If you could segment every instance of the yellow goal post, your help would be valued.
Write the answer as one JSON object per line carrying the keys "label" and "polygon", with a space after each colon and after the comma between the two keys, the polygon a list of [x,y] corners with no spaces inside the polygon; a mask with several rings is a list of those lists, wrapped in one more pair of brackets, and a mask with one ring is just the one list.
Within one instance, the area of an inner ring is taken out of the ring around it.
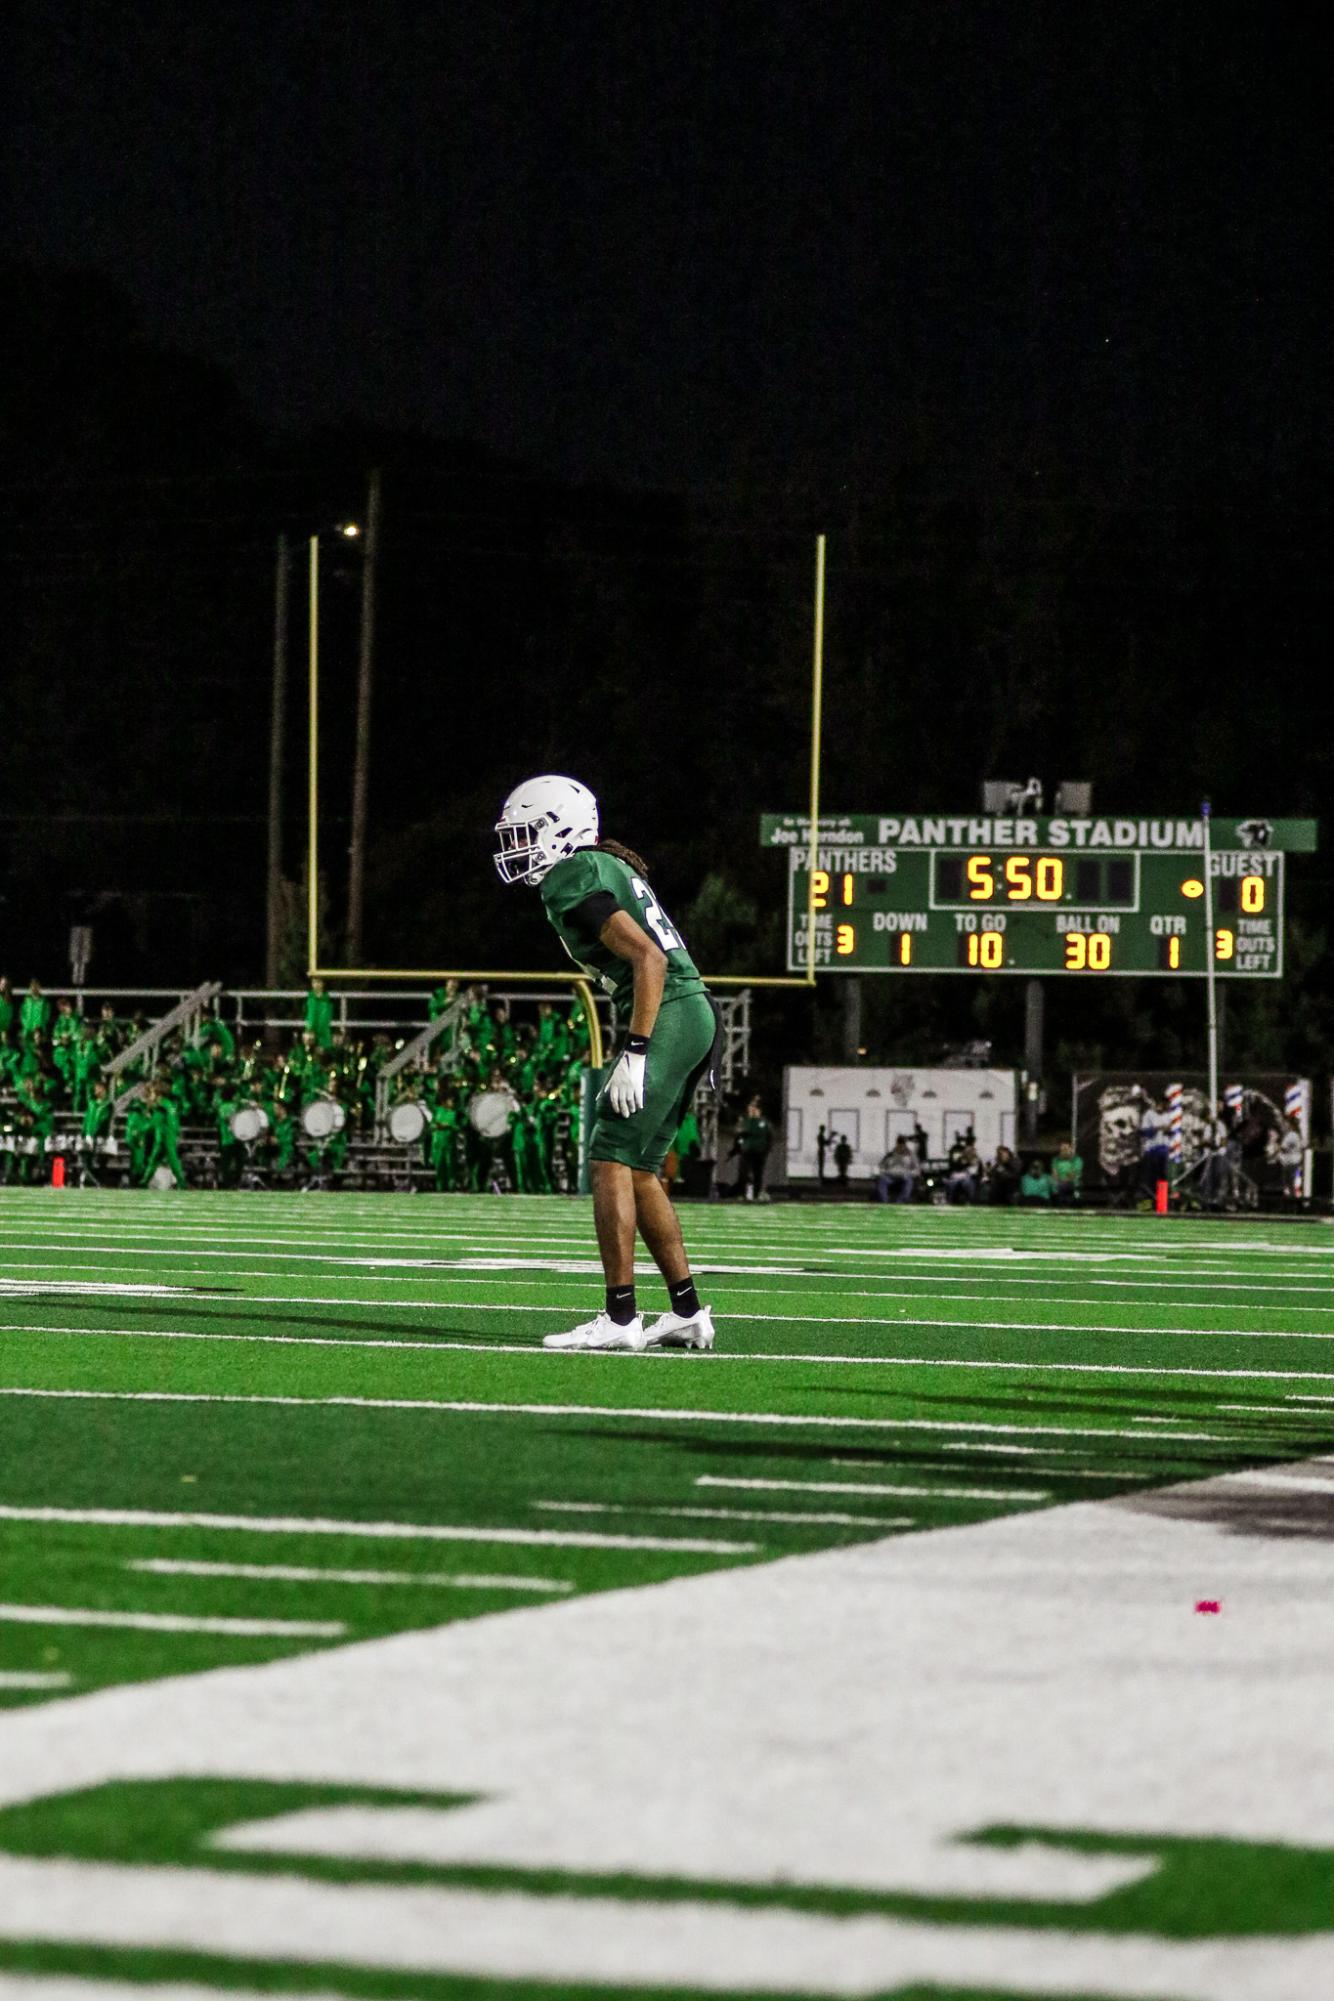
{"label": "yellow goal post", "polygon": [[[444,980],[569,986],[583,1009],[590,1032],[590,1061],[599,1068],[604,1054],[594,994],[584,974],[561,969],[540,972],[490,968],[402,968],[327,966],[319,964],[319,623],[320,559],[319,536],[308,538],[308,744],[306,869],[307,892],[307,977],[365,981]],[[812,647],[809,806],[812,852],[818,844],[820,797],[826,555],[827,537],[822,533],[816,536]],[[703,975],[709,986],[813,989],[815,985],[815,868],[808,869],[808,889],[805,972],[795,975]]]}

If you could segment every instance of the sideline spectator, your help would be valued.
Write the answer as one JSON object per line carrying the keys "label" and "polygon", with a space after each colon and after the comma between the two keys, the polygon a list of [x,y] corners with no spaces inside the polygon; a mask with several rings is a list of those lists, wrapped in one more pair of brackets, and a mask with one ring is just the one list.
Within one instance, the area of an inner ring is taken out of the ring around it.
{"label": "sideline spectator", "polygon": [[734,1146],[740,1157],[740,1183],[745,1200],[769,1201],[769,1197],[763,1186],[767,1162],[773,1139],[772,1125],[764,1113],[761,1099],[756,1095],[748,1103]]}
{"label": "sideline spectator", "polygon": [[458,980],[451,978],[433,990],[428,1001],[428,1020],[434,1022],[452,1006],[458,995]]}
{"label": "sideline spectator", "polygon": [[1170,1130],[1167,1115],[1157,1107],[1152,1099],[1146,1095],[1142,1107],[1139,1124],[1140,1167],[1139,1176],[1141,1186],[1152,1195],[1158,1181],[1169,1178],[1170,1154]]}
{"label": "sideline spectator", "polygon": [[852,1149],[845,1134],[839,1134],[835,1137],[834,1155],[838,1188],[846,1191],[848,1185],[848,1175],[853,1156]]}
{"label": "sideline spectator", "polygon": [[30,1044],[46,1034],[50,1022],[51,1010],[49,1001],[45,996],[38,980],[33,978],[20,1008],[20,1033],[23,1040]]}
{"label": "sideline spectator", "polygon": [[311,979],[304,1009],[304,1027],[313,1034],[320,1051],[328,1050],[332,1042],[333,1020],[333,1004],[326,991],[326,985],[323,978],[316,976]]}
{"label": "sideline spectator", "polygon": [[1051,1166],[1052,1199],[1057,1206],[1071,1207],[1078,1202],[1081,1194],[1083,1165],[1081,1156],[1076,1153],[1072,1141],[1062,1141],[1057,1155]]}
{"label": "sideline spectator", "polygon": [[1277,1157],[1281,1173],[1283,1198],[1287,1201],[1300,1200],[1302,1193],[1302,1178],[1305,1152],[1299,1119],[1293,1114],[1287,1118],[1277,1151]]}
{"label": "sideline spectator", "polygon": [[688,1109],[685,1113],[664,1163],[663,1179],[668,1195],[672,1194],[676,1181],[702,1154],[702,1137],[698,1119],[693,1109]]}
{"label": "sideline spectator", "polygon": [[832,1142],[832,1136],[822,1123],[817,1131],[816,1144],[819,1184],[823,1185],[826,1178],[826,1156]]}
{"label": "sideline spectator", "polygon": [[1052,1199],[1052,1179],[1040,1158],[1034,1157],[1027,1165],[1020,1181],[1020,1201],[1024,1206],[1049,1206]]}
{"label": "sideline spectator", "polygon": [[971,1134],[958,1138],[951,1146],[947,1157],[946,1188],[947,1200],[952,1204],[972,1204],[976,1200],[980,1175],[980,1162]]}
{"label": "sideline spectator", "polygon": [[906,1137],[900,1136],[880,1160],[876,1183],[877,1199],[881,1202],[910,1203],[914,1200],[919,1163],[915,1149]]}
{"label": "sideline spectator", "polygon": [[1004,1145],[999,1145],[988,1178],[988,1197],[990,1204],[998,1206],[1012,1206],[1020,1188],[1020,1174],[1019,1165],[1013,1150]]}

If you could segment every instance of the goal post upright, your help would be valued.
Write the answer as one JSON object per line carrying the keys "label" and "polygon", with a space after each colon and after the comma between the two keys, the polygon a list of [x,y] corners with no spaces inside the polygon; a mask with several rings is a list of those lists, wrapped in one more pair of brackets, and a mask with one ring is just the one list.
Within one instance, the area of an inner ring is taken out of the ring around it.
{"label": "goal post upright", "polygon": [[319,894],[318,885],[318,820],[319,798],[318,756],[319,708],[319,537],[312,534],[308,546],[308,704],[307,943],[308,970],[312,976],[317,969],[319,956],[318,925]]}
{"label": "goal post upright", "polygon": [[815,891],[818,850],[823,692],[823,669],[826,536],[821,532],[816,539],[816,568],[812,662],[812,706],[810,774],[810,864],[808,870],[807,947],[806,985],[814,987],[816,983]]}

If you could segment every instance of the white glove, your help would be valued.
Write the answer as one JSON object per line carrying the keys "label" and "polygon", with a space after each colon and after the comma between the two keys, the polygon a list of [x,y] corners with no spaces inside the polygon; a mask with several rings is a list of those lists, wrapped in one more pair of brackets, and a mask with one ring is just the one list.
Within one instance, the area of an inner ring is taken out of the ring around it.
{"label": "white glove", "polygon": [[606,1087],[605,1098],[613,1112],[622,1117],[630,1117],[644,1108],[645,1090],[646,1051],[631,1049],[624,1050],[614,1067]]}

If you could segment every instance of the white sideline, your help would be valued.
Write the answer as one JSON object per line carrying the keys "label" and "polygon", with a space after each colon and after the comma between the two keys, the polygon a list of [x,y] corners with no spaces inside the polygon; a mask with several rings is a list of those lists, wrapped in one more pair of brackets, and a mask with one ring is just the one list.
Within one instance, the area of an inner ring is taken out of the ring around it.
{"label": "white sideline", "polygon": [[155,1574],[300,1582],[337,1583],[378,1586],[409,1585],[483,1591],[509,1591],[539,1594],[566,1594],[576,1587],[569,1581],[506,1575],[322,1568],[318,1566],[270,1565],[153,1558],[128,1560],[123,1567],[131,1571]]}
{"label": "white sideline", "polygon": [[0,1690],[47,1690],[70,1687],[72,1680],[71,1673],[64,1671],[42,1671],[4,1670],[0,1673]]}
{"label": "white sideline", "polygon": [[173,1614],[0,1603],[0,1623],[116,1628],[177,1633],[200,1633],[250,1637],[337,1638],[346,1636],[348,1628],[344,1622],[270,1620],[241,1617],[189,1616]]}
{"label": "white sideline", "polygon": [[264,1517],[129,1509],[33,1507],[0,1505],[0,1520],[48,1522],[114,1527],[200,1528],[267,1534],[339,1535],[353,1538],[449,1541],[585,1548],[633,1549],[702,1554],[752,1554],[760,1547],[754,1542],[642,1536],[518,1528],[504,1529],[298,1517]]}
{"label": "white sideline", "polygon": [[[170,1403],[248,1404],[302,1408],[333,1407],[510,1416],[583,1417],[705,1423],[724,1423],[885,1430],[919,1430],[1018,1435],[1037,1438],[1072,1437],[1133,1439],[1145,1443],[1147,1433],[1131,1428],[1075,1427],[911,1418],[877,1418],[824,1414],[799,1414],[645,1406],[552,1404],[431,1399],[400,1399],[347,1396],[310,1397],[224,1392],[126,1391],[2,1386],[0,1396],[58,1400],[127,1401]],[[1205,1431],[1154,1432],[1153,1438],[1171,1442],[1235,1443],[1226,1435]],[[479,1532],[458,1530],[455,1534],[474,1536]]]}
{"label": "white sideline", "polygon": [[[283,1990],[256,1990],[228,1985],[223,1991],[216,1987],[176,1981],[143,1981],[93,1975],[68,1975],[36,1970],[16,1973],[0,1972],[0,2001],[274,2001],[274,1994]],[[328,1989],[301,1988],[299,2001],[352,2001],[350,1997]]]}

